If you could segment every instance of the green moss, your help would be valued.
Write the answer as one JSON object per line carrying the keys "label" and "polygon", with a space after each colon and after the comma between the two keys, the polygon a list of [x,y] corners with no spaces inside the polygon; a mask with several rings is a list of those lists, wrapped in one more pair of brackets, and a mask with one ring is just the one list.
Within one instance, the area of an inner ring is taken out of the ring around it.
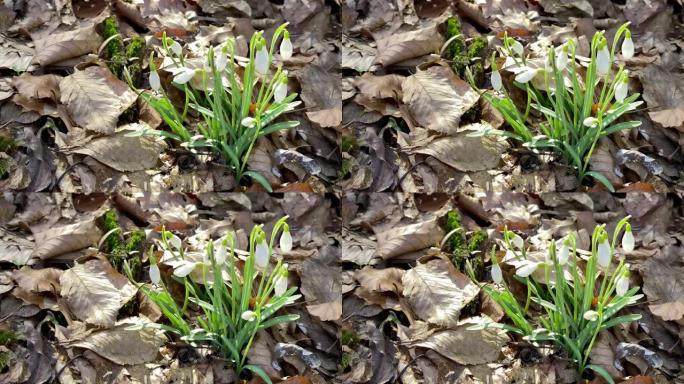
{"label": "green moss", "polygon": [[342,329],[341,334],[340,341],[342,345],[351,346],[352,346],[356,344],[360,341],[359,337],[356,332],[350,329]]}
{"label": "green moss", "polygon": [[116,211],[112,210],[108,210],[104,215],[103,224],[104,228],[104,232],[107,233],[116,229],[119,230],[113,232],[109,234],[105,242],[107,252],[113,253],[121,250],[123,246],[121,236],[121,230],[118,218]]}
{"label": "green moss", "polygon": [[2,135],[0,135],[0,152],[8,152],[12,150],[16,147],[14,140],[10,137]]}
{"label": "green moss", "polygon": [[17,340],[17,339],[16,335],[12,332],[8,330],[0,329],[0,346],[6,346],[11,343]]}
{"label": "green moss", "polygon": [[483,251],[483,248],[488,238],[486,232],[482,230],[478,230],[471,235],[469,241],[468,246],[468,250],[472,253],[478,251]]}
{"label": "green moss", "polygon": [[342,159],[342,160],[338,174],[339,178],[341,179],[345,177],[349,174],[350,174],[353,166],[351,159]]}
{"label": "green moss", "polygon": [[3,178],[8,174],[10,166],[9,160],[4,158],[0,158],[0,179]]}
{"label": "green moss", "polygon": [[452,210],[447,213],[446,220],[446,232],[449,233],[457,229],[459,230],[455,232],[449,237],[448,243],[449,245],[449,251],[455,254],[461,254],[465,249],[465,238],[463,228],[462,228],[460,215],[457,210]]}
{"label": "green moss", "polygon": [[120,78],[122,77],[123,71],[126,61],[124,50],[123,40],[120,34],[118,22],[115,16],[108,16],[103,22],[103,36],[104,40],[112,39],[108,41],[105,49],[107,54],[107,58],[109,61],[109,67],[113,74]]}
{"label": "green moss", "polygon": [[0,372],[4,372],[4,371],[8,366],[9,362],[11,358],[11,353],[6,351],[2,352],[0,352]]}
{"label": "green moss", "polygon": [[475,83],[479,85],[483,82],[484,78],[484,60],[486,53],[487,46],[487,42],[485,38],[481,36],[474,39],[471,43],[468,50],[468,58],[470,65],[469,67],[474,79]]}
{"label": "green moss", "polygon": [[356,138],[352,135],[344,135],[343,137],[342,135],[340,147],[342,152],[349,152],[358,146],[358,144]]}
{"label": "green moss", "polygon": [[352,353],[350,352],[343,352],[341,356],[340,361],[338,368],[338,372],[342,372],[350,366],[352,359]]}
{"label": "green moss", "polygon": [[135,251],[140,251],[141,245],[145,241],[146,237],[144,231],[140,230],[136,230],[138,231],[134,231],[130,234],[126,243],[126,252],[130,254]]}
{"label": "green moss", "polygon": [[142,63],[145,47],[145,40],[140,36],[135,36],[130,42],[126,50],[126,60],[129,72],[134,85],[137,87],[139,86],[142,78]]}
{"label": "green moss", "polygon": [[452,67],[455,73],[462,77],[469,62],[465,42],[465,37],[463,36],[460,22],[457,17],[450,17],[447,21],[447,40],[454,38],[449,44],[447,50],[449,57],[452,61]]}

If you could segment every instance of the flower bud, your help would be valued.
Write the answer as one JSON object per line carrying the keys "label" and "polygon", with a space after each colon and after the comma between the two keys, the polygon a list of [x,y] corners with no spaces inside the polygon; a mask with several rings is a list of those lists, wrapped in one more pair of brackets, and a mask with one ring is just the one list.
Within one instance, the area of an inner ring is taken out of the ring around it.
{"label": "flower bud", "polygon": [[631,59],[634,55],[634,50],[635,52],[634,44],[631,37],[631,33],[628,29],[626,32],[625,38],[623,41],[621,48],[623,57],[626,59]]}
{"label": "flower bud", "polygon": [[151,88],[156,92],[160,92],[161,88],[161,80],[159,75],[157,71],[155,70],[150,72],[149,81]]}
{"label": "flower bud", "polygon": [[622,248],[623,248],[625,252],[631,252],[634,250],[635,246],[635,240],[633,234],[631,230],[631,225],[627,223],[626,227],[625,232],[622,239]]}
{"label": "flower bud", "polygon": [[284,31],[284,36],[281,42],[280,47],[280,54],[282,59],[284,60],[288,60],[292,57],[293,51],[293,46],[290,40],[288,30]]}
{"label": "flower bud", "polygon": [[503,281],[503,274],[499,264],[498,263],[492,265],[491,274],[493,281],[497,284],[501,284]]}
{"label": "flower bud", "polygon": [[283,232],[281,235],[280,240],[280,247],[283,252],[290,252],[292,249],[293,242],[292,237],[289,230],[289,226],[285,225]]}
{"label": "flower bud", "polygon": [[600,266],[606,268],[610,265],[612,253],[610,244],[609,243],[607,237],[604,236],[603,240],[599,244],[597,248],[597,261]]}
{"label": "flower bud", "polygon": [[257,245],[255,251],[255,263],[258,268],[263,269],[268,265],[269,259],[269,248],[267,243],[265,239],[262,239]]}
{"label": "flower bud", "polygon": [[267,49],[266,50],[266,46],[262,41],[261,46],[255,55],[255,60],[254,62],[255,70],[258,74],[265,75],[268,71],[270,63],[269,53]]}

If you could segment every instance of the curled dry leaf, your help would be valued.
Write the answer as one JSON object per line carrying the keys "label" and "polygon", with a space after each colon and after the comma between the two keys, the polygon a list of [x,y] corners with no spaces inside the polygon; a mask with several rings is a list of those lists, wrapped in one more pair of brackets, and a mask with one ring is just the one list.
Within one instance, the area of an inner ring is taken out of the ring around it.
{"label": "curled dry leaf", "polygon": [[106,67],[92,66],[64,78],[60,81],[61,102],[65,104],[72,120],[80,127],[100,133],[109,134],[114,132],[120,114],[130,107],[137,100],[137,95],[122,81],[116,78]]}
{"label": "curled dry leaf", "polygon": [[60,285],[59,280],[63,271],[55,268],[34,269],[26,266],[14,272],[12,276],[17,285],[13,292],[14,296],[23,300],[24,302],[36,305],[42,309],[47,309],[58,310],[57,299],[60,293]]}
{"label": "curled dry leaf", "polygon": [[684,266],[681,266],[681,261],[684,254],[684,249],[673,246],[666,246],[659,254],[648,259],[644,265],[643,276],[644,283],[643,288],[649,301],[649,308],[652,313],[667,321],[678,321],[684,317]]}
{"label": "curled dry leaf", "polygon": [[95,23],[85,27],[61,33],[50,34],[38,39],[34,39],[35,47],[35,55],[32,62],[45,66],[96,51],[102,42],[102,39],[96,30]]}
{"label": "curled dry leaf", "polygon": [[444,163],[460,171],[478,171],[492,169],[498,166],[501,161],[501,155],[510,147],[505,138],[500,136],[467,136],[473,131],[477,131],[487,128],[491,129],[488,123],[483,122],[468,125],[458,129],[466,131],[449,136],[440,137],[420,147],[409,150],[409,152],[422,154],[432,156]]}
{"label": "curled dry leaf", "polygon": [[470,280],[467,276],[456,270],[448,260],[435,259],[418,265],[405,273],[402,279],[404,288],[403,293],[415,313],[419,318],[432,324],[447,327],[455,327],[458,323],[458,318],[461,310],[479,294],[479,287]]}
{"label": "curled dry leaf", "polygon": [[32,75],[28,73],[23,73],[22,75],[13,79],[12,84],[17,90],[17,92],[26,98],[33,99],[52,99],[58,102],[59,98],[59,84],[62,78],[61,76],[52,74],[37,76]]}
{"label": "curled dry leaf", "polygon": [[647,67],[644,71],[641,77],[644,89],[643,96],[650,110],[648,113],[651,118],[665,127],[673,127],[684,132],[684,79],[680,74],[655,64]]}
{"label": "curled dry leaf", "polygon": [[[91,156],[100,162],[112,168],[122,172],[139,171],[153,168],[157,164],[159,156],[166,148],[165,142],[154,137],[144,136],[126,136],[126,131],[122,131],[110,136],[106,136],[94,139],[83,146],[72,150],[73,152]],[[135,123],[131,125],[140,125]]]}
{"label": "curled dry leaf", "polygon": [[355,290],[355,294],[371,304],[376,304],[386,309],[402,310],[399,301],[403,291],[402,280],[405,271],[398,268],[392,268],[378,269],[370,267],[366,267],[355,272],[354,277],[359,283],[359,287]]}
{"label": "curled dry leaf", "polygon": [[115,270],[105,261],[98,259],[92,259],[82,264],[78,264],[63,273],[60,279],[61,287],[61,295],[65,300],[69,310],[79,319],[91,324],[103,327],[110,327],[115,324],[119,309],[135,295],[136,289],[126,278]]}
{"label": "curled dry leaf", "polygon": [[322,67],[314,64],[310,64],[303,68],[301,72],[298,76],[301,86],[301,98],[307,108],[307,118],[323,127],[337,127],[342,121],[342,105],[340,79]]}
{"label": "curled dry leaf", "polygon": [[438,51],[444,43],[444,39],[439,33],[437,29],[437,23],[428,27],[398,34],[392,34],[377,40],[377,51],[376,62],[385,67],[405,60],[414,58]]}
{"label": "curled dry leaf", "polygon": [[301,277],[302,284],[301,291],[308,303],[307,308],[310,314],[324,321],[331,321],[338,320],[342,314],[342,296],[340,276],[340,268],[331,266],[320,260],[313,258],[309,258],[302,264]]}
{"label": "curled dry leaf", "polygon": [[113,362],[120,365],[133,365],[142,364],[156,360],[158,355],[158,350],[166,341],[163,331],[151,328],[146,328],[138,330],[127,329],[139,322],[145,320],[137,317],[133,317],[119,321],[111,328],[91,333],[82,339],[69,343],[69,347],[76,347],[88,349]]}
{"label": "curled dry leaf", "polygon": [[403,102],[407,105],[413,120],[423,127],[437,132],[448,134],[464,131],[466,128],[459,128],[459,123],[462,115],[477,103],[479,95],[468,83],[458,78],[449,68],[441,67],[432,67],[427,70],[419,72],[405,79],[402,85],[403,95]]}
{"label": "curled dry leaf", "polygon": [[458,323],[454,328],[436,332],[431,334],[424,340],[412,344],[415,346],[423,347],[431,349],[448,358],[460,364],[469,365],[483,364],[495,361],[498,359],[501,353],[501,349],[509,340],[506,331],[500,329],[492,328],[480,330],[469,330],[468,328],[482,321],[486,321],[491,322],[491,319],[484,316],[470,318]]}
{"label": "curled dry leaf", "polygon": [[36,246],[33,251],[32,258],[43,260],[66,253],[79,250],[97,243],[103,234],[96,224],[94,218],[64,226],[52,228],[34,234],[36,241]]}
{"label": "curled dry leaf", "polygon": [[435,218],[427,221],[423,221],[400,227],[396,227],[377,234],[377,240],[378,244],[376,254],[380,257],[385,260],[407,253],[427,248],[438,244],[444,235],[444,232]]}

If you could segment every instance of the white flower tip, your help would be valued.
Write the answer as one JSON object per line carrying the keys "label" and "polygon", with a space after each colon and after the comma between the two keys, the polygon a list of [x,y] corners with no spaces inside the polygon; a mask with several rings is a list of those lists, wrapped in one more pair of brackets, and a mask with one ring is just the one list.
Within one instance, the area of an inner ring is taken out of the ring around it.
{"label": "white flower tip", "polygon": [[269,257],[269,251],[268,246],[265,240],[263,240],[256,246],[255,253],[255,262],[256,266],[262,269],[268,265]]}
{"label": "white flower tip", "polygon": [[289,38],[290,37],[286,37],[281,41],[280,48],[280,54],[282,59],[284,60],[288,60],[292,57],[293,51],[293,46]]}
{"label": "white flower tip", "polygon": [[622,44],[622,54],[625,59],[629,59],[633,57],[634,55],[635,47],[634,49],[634,44],[631,38],[632,37],[628,37],[626,38],[625,38]]}
{"label": "white flower tip", "polygon": [[499,264],[494,264],[492,265],[491,274],[492,278],[495,283],[500,284],[503,282],[503,274]]}
{"label": "white flower tip", "polygon": [[290,252],[292,249],[293,242],[292,237],[289,231],[284,231],[286,232],[283,232],[280,238],[280,247],[283,252]]}
{"label": "white flower tip", "polygon": [[635,240],[632,232],[630,231],[626,231],[622,239],[622,246],[625,252],[631,252],[634,250],[635,246]]}
{"label": "white flower tip", "polygon": [[149,78],[149,82],[151,87],[155,92],[159,92],[161,89],[161,80],[159,75],[157,71],[151,71],[150,74]]}
{"label": "white flower tip", "polygon": [[161,275],[160,270],[157,264],[153,264],[150,266],[149,273],[150,279],[153,284],[158,285],[161,281]]}
{"label": "white flower tip", "polygon": [[491,81],[493,89],[497,91],[501,91],[503,89],[503,85],[502,78],[500,72],[495,70],[496,71],[492,71],[491,76]]}
{"label": "white flower tip", "polygon": [[247,310],[241,314],[241,318],[246,321],[252,321],[254,320],[256,316],[255,312],[251,311],[252,310]]}
{"label": "white flower tip", "polygon": [[594,321],[598,319],[598,314],[597,312],[592,310],[588,310],[583,314],[583,318],[586,320],[590,321]]}

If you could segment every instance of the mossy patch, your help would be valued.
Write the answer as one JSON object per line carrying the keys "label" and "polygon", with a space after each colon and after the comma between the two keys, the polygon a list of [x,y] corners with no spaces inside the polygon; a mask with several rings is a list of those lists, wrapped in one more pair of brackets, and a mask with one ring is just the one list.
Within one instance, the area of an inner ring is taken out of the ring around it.
{"label": "mossy patch", "polygon": [[114,210],[109,210],[104,214],[103,221],[104,232],[109,234],[104,244],[105,250],[108,254],[110,263],[117,271],[124,273],[124,263],[128,261],[132,274],[137,278],[142,270],[142,262],[140,255],[144,245],[145,235],[143,231],[139,230],[134,231],[124,237],[120,224],[117,212]]}
{"label": "mossy patch", "polygon": [[16,144],[12,138],[7,136],[1,135],[0,136],[0,152],[9,152],[15,148]]}
{"label": "mossy patch", "polygon": [[352,353],[350,352],[343,352],[341,356],[340,361],[338,367],[338,372],[342,372],[347,369],[350,365],[352,360]]}
{"label": "mossy patch", "polygon": [[350,174],[353,167],[353,163],[352,163],[351,159],[343,158],[341,162],[340,168],[338,172],[338,177],[341,179],[345,177]]}
{"label": "mossy patch", "polygon": [[4,158],[0,158],[0,179],[4,178],[8,173],[9,172],[10,164],[9,160]]}
{"label": "mossy patch", "polygon": [[0,329],[0,346],[6,346],[11,343],[17,340],[17,338],[15,334],[11,331],[3,329]]}
{"label": "mossy patch", "polygon": [[449,59],[452,60],[452,67],[454,71],[461,76],[463,75],[468,64],[468,58],[465,41],[465,37],[462,32],[460,20],[456,17],[450,17],[447,21],[447,40],[452,39],[447,48]]}
{"label": "mossy patch", "polygon": [[108,42],[105,48],[109,67],[112,73],[119,78],[121,78],[123,74],[123,69],[126,62],[123,40],[121,36],[118,22],[115,16],[108,16],[103,22],[103,38],[108,41]]}
{"label": "mossy patch", "polygon": [[340,147],[342,152],[349,152],[358,146],[358,144],[356,138],[352,135],[343,135],[341,139]]}
{"label": "mossy patch", "polygon": [[467,264],[470,264],[476,276],[480,275],[484,269],[484,251],[488,237],[485,231],[479,230],[471,233],[467,233],[462,226],[461,217],[457,210],[450,210],[446,216],[446,229],[447,233],[459,229],[451,235],[447,243],[452,262],[460,271],[465,272]]}

